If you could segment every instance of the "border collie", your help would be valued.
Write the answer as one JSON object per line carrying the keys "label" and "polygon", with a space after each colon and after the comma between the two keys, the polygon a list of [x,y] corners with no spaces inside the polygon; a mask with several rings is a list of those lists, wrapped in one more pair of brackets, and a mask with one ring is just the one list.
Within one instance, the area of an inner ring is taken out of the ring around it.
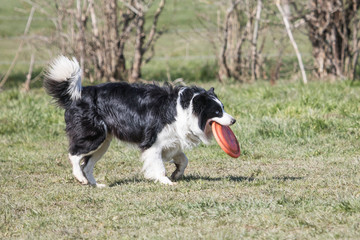
{"label": "border collie", "polygon": [[172,160],[177,169],[171,174],[171,179],[175,181],[182,177],[189,162],[183,150],[202,143],[208,143],[212,136],[210,122],[214,121],[224,125],[231,125],[235,123],[235,119],[225,112],[223,105],[214,92],[214,87],[207,91],[198,87],[177,86],[173,87],[168,84],[161,86],[150,84],[129,84],[124,82],[108,83],[93,86],[81,87],[81,70],[78,62],[75,58],[69,59],[63,56],[59,56],[50,65],[44,77],[44,86],[48,94],[53,97],[58,105],[65,109],[66,132],[69,140],[69,156],[75,178],[83,184],[88,184],[99,187],[106,186],[97,183],[93,175],[94,166],[107,150],[113,137],[123,141],[136,144],[141,149],[143,165],[142,170],[146,179],[150,179],[163,184],[173,185],[172,181],[166,176],[164,162]]}

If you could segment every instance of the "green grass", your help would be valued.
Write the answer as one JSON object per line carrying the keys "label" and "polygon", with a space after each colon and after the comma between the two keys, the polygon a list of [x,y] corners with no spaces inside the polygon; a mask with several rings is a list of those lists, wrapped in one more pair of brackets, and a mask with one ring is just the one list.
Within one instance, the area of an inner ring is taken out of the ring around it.
{"label": "green grass", "polygon": [[[265,83],[242,85],[230,82],[224,86],[215,82],[201,83],[203,87],[215,86],[215,90],[224,103],[226,110],[237,118],[237,123],[232,128],[238,137],[243,155],[237,159],[229,158],[214,141],[208,146],[203,145],[187,152],[190,162],[185,174],[185,178],[175,186],[164,186],[145,180],[140,172],[139,152],[133,147],[114,141],[105,156],[95,167],[95,176],[99,182],[111,186],[102,190],[78,184],[72,177],[70,164],[67,158],[67,141],[64,131],[63,111],[53,106],[42,88],[35,88],[28,94],[21,93],[15,88],[7,89],[0,94],[0,239],[24,238],[37,239],[95,239],[127,239],[131,238],[150,239],[240,239],[244,238],[273,239],[358,239],[360,235],[360,170],[360,131],[359,86],[345,82],[330,83],[310,82],[309,86],[282,82],[272,87]],[[166,164],[169,174],[174,166]]]}
{"label": "green grass", "polygon": [[[203,28],[196,19],[199,12],[216,19],[217,8],[204,1],[168,1],[165,9],[159,20],[159,27],[168,29],[155,46],[155,57],[150,63],[143,66],[143,78],[149,80],[163,80],[183,78],[185,82],[194,81],[204,87],[215,86],[216,92],[223,101],[227,111],[236,117],[237,123],[232,128],[241,143],[242,155],[237,159],[229,158],[214,141],[208,146],[202,145],[187,152],[190,162],[183,180],[173,187],[164,186],[145,180],[140,172],[142,166],[137,148],[113,140],[109,150],[95,168],[95,178],[111,187],[99,189],[79,185],[72,176],[70,164],[67,158],[67,139],[64,132],[63,110],[56,108],[41,87],[41,80],[31,84],[32,90],[27,94],[17,91],[25,80],[31,48],[26,44],[0,98],[0,239],[7,239],[120,239],[138,238],[143,239],[241,239],[245,238],[272,239],[360,239],[360,148],[359,143],[360,131],[359,84],[352,84],[347,81],[331,83],[311,82],[307,86],[291,81],[280,81],[273,88],[264,82],[248,85],[241,85],[230,81],[223,85],[213,80],[217,70],[214,59],[195,57],[214,55],[209,42],[192,29]],[[28,15],[15,9],[22,8],[29,12],[29,5],[17,0],[3,2],[0,7],[0,49],[2,61],[10,62],[13,58],[19,43],[18,37],[23,33]],[[293,74],[296,60],[289,42],[285,41],[284,62],[280,78],[294,79]],[[33,77],[40,73],[44,65],[57,51],[47,46],[38,46]],[[43,19],[40,13],[36,12],[29,34],[48,33],[52,23]],[[306,36],[294,32],[308,69],[312,68],[309,42]],[[278,51],[268,35],[263,54],[276,55]],[[0,64],[0,76],[5,73],[10,64]],[[166,164],[169,175],[174,168],[171,164]],[[270,68],[273,63],[269,62],[266,68]],[[150,10],[155,11],[156,3]]]}

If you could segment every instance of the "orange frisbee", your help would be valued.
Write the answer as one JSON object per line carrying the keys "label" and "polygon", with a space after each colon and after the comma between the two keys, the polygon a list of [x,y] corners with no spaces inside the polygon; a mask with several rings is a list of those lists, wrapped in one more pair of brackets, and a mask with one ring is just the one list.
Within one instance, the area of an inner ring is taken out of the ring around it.
{"label": "orange frisbee", "polygon": [[224,152],[228,154],[230,156],[234,158],[238,158],[240,155],[241,151],[236,137],[230,127],[226,126],[224,126],[216,122],[212,122],[212,131],[215,138],[217,142]]}

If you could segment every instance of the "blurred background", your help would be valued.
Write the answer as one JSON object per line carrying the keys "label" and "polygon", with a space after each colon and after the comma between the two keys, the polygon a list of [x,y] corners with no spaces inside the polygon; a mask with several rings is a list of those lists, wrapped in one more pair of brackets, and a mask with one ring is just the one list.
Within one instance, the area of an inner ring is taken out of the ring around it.
{"label": "blurred background", "polygon": [[273,84],[279,79],[308,81],[300,74],[303,64],[308,79],[355,79],[358,54],[358,7],[359,1],[355,0],[342,1],[332,0],[278,0],[274,1],[254,0],[200,0],[196,1],[186,0],[150,0],[146,1],[134,0],[58,0],[54,1],[38,0],[3,1],[0,7],[0,87],[24,84],[24,88],[28,89],[39,80],[44,67],[50,60],[60,54],[76,57],[81,64],[86,81],[94,82],[115,81],[205,81],[216,80],[222,82],[230,81],[251,82],[260,80],[269,81]]}

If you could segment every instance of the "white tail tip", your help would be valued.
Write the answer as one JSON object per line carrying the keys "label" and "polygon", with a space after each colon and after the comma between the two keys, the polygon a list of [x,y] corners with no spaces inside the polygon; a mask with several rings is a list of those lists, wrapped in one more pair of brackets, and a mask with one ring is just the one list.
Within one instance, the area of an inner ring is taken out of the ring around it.
{"label": "white tail tip", "polygon": [[60,82],[67,81],[69,82],[69,86],[67,91],[73,101],[81,98],[81,69],[78,62],[74,56],[71,60],[63,55],[60,55],[52,61],[47,71],[46,76],[48,78]]}

